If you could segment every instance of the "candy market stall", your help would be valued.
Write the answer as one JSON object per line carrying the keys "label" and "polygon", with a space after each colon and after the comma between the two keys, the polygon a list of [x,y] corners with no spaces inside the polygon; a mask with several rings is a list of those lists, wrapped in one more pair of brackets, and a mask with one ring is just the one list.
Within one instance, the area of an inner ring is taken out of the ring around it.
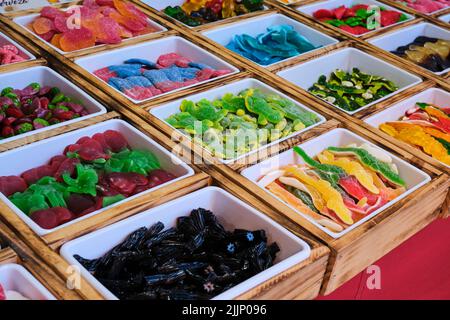
{"label": "candy market stall", "polygon": [[[18,49],[30,50],[29,60],[16,62],[0,70],[4,111],[0,159],[0,218],[39,260],[39,265],[53,273],[57,282],[70,281],[69,264],[81,268],[83,284],[62,299],[309,299],[328,294],[437,219],[448,217],[450,201],[449,27],[439,17],[446,15],[445,0],[434,3],[383,1],[167,1],[86,0],[0,15],[3,34],[15,40]],[[150,248],[155,256],[142,254],[143,248]],[[436,8],[424,14],[422,6]],[[152,271],[142,277],[143,267]]]}

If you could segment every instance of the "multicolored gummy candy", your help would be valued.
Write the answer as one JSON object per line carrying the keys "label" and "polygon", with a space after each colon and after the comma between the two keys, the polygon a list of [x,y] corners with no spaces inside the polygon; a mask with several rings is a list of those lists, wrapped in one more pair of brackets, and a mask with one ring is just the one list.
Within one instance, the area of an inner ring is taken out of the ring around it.
{"label": "multicolored gummy candy", "polygon": [[422,13],[432,13],[439,10],[446,8],[450,6],[450,0],[394,0]]}
{"label": "multicolored gummy candy", "polygon": [[150,24],[146,15],[133,4],[122,0],[84,0],[83,5],[79,6],[72,6],[69,10],[65,11],[49,6],[42,9],[39,16],[28,27],[46,41],[65,52],[69,52],[95,46],[101,44],[115,44],[120,42],[125,39],[157,31],[157,29]]}
{"label": "multicolored gummy candy", "polygon": [[[372,16],[376,15],[376,11],[371,8],[366,4],[356,4],[350,7],[347,7],[343,5],[332,10],[324,9],[320,9],[314,12],[313,16],[320,21],[325,22],[341,29],[349,33],[356,35],[361,35],[377,28],[388,26],[409,19],[406,15],[401,12],[380,7],[380,20],[377,25],[376,20],[370,19]],[[376,23],[369,23],[373,20]]]}
{"label": "multicolored gummy candy", "polygon": [[120,65],[113,65],[94,71],[95,75],[116,89],[122,92],[129,97],[136,100],[143,100],[171,91],[230,73],[231,71],[227,69],[223,69],[217,70],[207,65],[193,61],[176,53],[169,53],[160,56],[155,63],[144,59],[129,59]]}
{"label": "multicolored gummy candy", "polygon": [[286,59],[312,50],[317,48],[308,39],[301,35],[290,25],[275,25],[267,28],[267,32],[259,34],[255,37],[245,34],[235,35],[230,43],[225,47],[261,65],[269,65]]}
{"label": "multicolored gummy candy", "polygon": [[42,86],[38,83],[31,83],[23,89],[12,88],[12,87],[1,88],[0,97],[0,139],[11,137],[52,125],[88,115],[88,111],[82,104],[72,97],[65,95],[58,87]]}
{"label": "multicolored gummy candy", "polygon": [[237,16],[256,11],[263,10],[263,0],[186,0],[182,6],[174,6],[176,7],[169,6],[164,9],[164,13],[185,24],[192,27],[215,21]]}
{"label": "multicolored gummy candy", "polygon": [[17,47],[11,44],[7,44],[0,47],[0,65],[5,65],[7,64],[19,62],[27,60],[20,51]]}

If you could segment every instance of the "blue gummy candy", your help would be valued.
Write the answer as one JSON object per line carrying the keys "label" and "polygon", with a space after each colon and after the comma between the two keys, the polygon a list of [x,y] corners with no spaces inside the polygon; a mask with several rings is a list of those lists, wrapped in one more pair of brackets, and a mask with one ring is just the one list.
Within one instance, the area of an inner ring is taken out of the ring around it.
{"label": "blue gummy candy", "polygon": [[170,81],[175,82],[183,82],[184,80],[184,79],[180,71],[181,68],[175,66],[171,66],[171,67],[163,69],[160,70],[166,75],[166,76]]}
{"label": "blue gummy candy", "polygon": [[151,81],[153,85],[155,85],[159,83],[169,81],[169,80],[165,74],[162,70],[149,70],[143,72],[143,76],[150,80]]}
{"label": "blue gummy candy", "polygon": [[266,65],[281,61],[288,58],[298,55],[317,48],[308,39],[297,33],[293,27],[289,25],[275,25],[268,28],[266,32],[253,37],[247,34],[235,35],[230,43],[225,47],[253,61],[262,65]]}
{"label": "blue gummy candy", "polygon": [[122,92],[128,89],[130,89],[134,86],[125,79],[114,77],[113,77],[109,79],[108,84],[112,86]]}
{"label": "blue gummy candy", "polygon": [[145,59],[133,58],[131,59],[129,59],[124,62],[126,64],[136,64],[141,66],[145,66],[152,69],[156,69],[157,68],[157,64],[156,63]]}
{"label": "blue gummy candy", "polygon": [[144,87],[150,87],[154,85],[145,77],[143,76],[133,76],[131,77],[126,78],[127,81],[133,85],[133,87],[137,86]]}
{"label": "blue gummy candy", "polygon": [[206,69],[212,69],[211,67],[205,64],[197,62],[191,62],[187,65],[189,65],[189,67],[196,68],[201,70]]}

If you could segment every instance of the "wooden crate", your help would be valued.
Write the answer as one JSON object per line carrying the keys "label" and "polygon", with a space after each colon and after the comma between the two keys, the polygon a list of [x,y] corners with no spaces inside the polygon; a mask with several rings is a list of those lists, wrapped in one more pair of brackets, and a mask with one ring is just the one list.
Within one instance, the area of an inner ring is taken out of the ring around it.
{"label": "wooden crate", "polygon": [[[196,164],[204,171],[213,176],[216,170],[233,182],[228,185],[238,186],[253,195],[259,201],[282,214],[318,238],[329,246],[331,250],[331,254],[324,285],[322,289],[322,294],[328,294],[362,270],[430,223],[440,215],[445,215],[443,204],[448,194],[450,183],[449,177],[428,163],[416,157],[400,148],[387,137],[383,139],[372,132],[350,121],[342,122],[329,118],[327,122],[312,129],[304,132],[269,149],[265,157],[261,158],[257,155],[250,155],[239,161],[226,165],[218,162],[208,154],[203,154],[205,160],[203,165]],[[266,191],[255,188],[254,184],[238,173],[250,164],[257,163],[273,154],[289,149],[295,145],[310,139],[337,127],[347,128],[421,168],[432,176],[432,181],[404,199],[385,210],[367,222],[338,239],[334,239],[325,233],[284,204],[274,198],[268,199]],[[147,113],[140,115],[161,131],[165,132],[173,138],[179,138],[178,142],[200,156],[200,150],[193,145],[190,140],[175,132],[165,123]],[[323,109],[317,105],[317,109]]]}
{"label": "wooden crate", "polygon": [[[328,262],[329,254],[329,249],[325,246],[306,233],[300,228],[272,209],[268,207],[243,189],[240,188],[218,172],[214,172],[211,184],[219,187],[231,193],[242,200],[250,204],[255,208],[281,224],[295,234],[307,242],[311,247],[311,254],[309,258],[298,264],[266,281],[237,297],[236,300],[250,300],[269,299],[286,300],[299,299],[304,300],[309,299],[313,299],[318,296],[321,287]],[[92,294],[91,287],[88,287],[88,291],[84,292],[84,286],[80,288],[80,294],[87,299],[104,299]],[[58,251],[60,247],[56,245],[52,248]]]}
{"label": "wooden crate", "polygon": [[[168,29],[167,31],[152,33],[129,39],[120,43],[97,46],[80,50],[76,52],[66,53],[61,53],[56,50],[46,41],[37,36],[36,34],[24,26],[23,27],[13,21],[14,18],[28,15],[38,13],[40,12],[42,8],[35,8],[37,9],[22,10],[22,11],[7,13],[0,15],[0,23],[5,24],[14,33],[28,42],[30,41],[34,43],[43,56],[48,57],[56,57],[60,58],[65,57],[72,58],[79,55],[88,54],[117,48],[147,41],[153,39],[157,39],[166,36],[172,32],[170,30],[163,20],[159,19],[155,20],[153,15],[148,15],[148,18]],[[80,4],[84,1],[80,0],[67,3],[57,4],[53,5],[54,7],[64,9],[76,4]]]}
{"label": "wooden crate", "polygon": [[[441,173],[433,167],[414,158],[401,150],[381,144],[384,148],[421,167],[432,176],[432,181],[426,185],[363,224],[338,239],[333,238],[326,234],[287,206],[274,198],[268,197],[264,190],[255,188],[254,184],[238,173],[247,166],[237,166],[233,168],[221,166],[218,169],[235,183],[240,185],[255,196],[260,201],[277,210],[327,244],[331,250],[330,262],[327,269],[327,275],[322,290],[323,295],[333,291],[346,281],[350,279],[371,264],[427,225],[441,214],[445,214],[443,204],[447,197],[450,184],[449,176]],[[355,129],[335,121],[330,121],[325,124],[312,130],[319,134],[328,131],[335,126],[351,129]],[[310,140],[299,136],[300,139],[283,143],[282,152],[300,141]],[[375,137],[362,136],[379,145],[379,139]],[[207,165],[202,170],[209,172]]]}
{"label": "wooden crate", "polygon": [[67,300],[79,300],[82,298],[75,292],[68,289],[64,280],[60,277],[37,255],[15,234],[4,223],[0,221],[0,242],[2,245],[2,249],[0,249],[0,265],[12,263],[21,265],[26,269],[41,283],[58,299]]}
{"label": "wooden crate", "polygon": [[[312,250],[309,258],[301,263],[272,278],[264,283],[241,295],[236,299],[312,299],[317,296],[321,287],[328,262],[329,254],[329,249],[315,239],[301,228],[273,209],[261,202],[245,190],[236,185],[218,171],[213,171],[211,175],[212,179],[202,179],[199,188],[208,185],[215,185],[222,188],[248,203],[285,227],[303,239],[310,245]],[[67,241],[86,233],[97,229],[119,220],[119,216],[105,222],[103,218],[94,226],[90,223],[84,223],[73,230],[67,230],[57,235],[51,235],[42,239],[32,232],[26,224],[7,208],[0,203],[0,212],[7,211],[3,217],[16,233],[22,235],[27,244],[47,263],[62,279],[69,280],[70,275],[67,271],[69,266],[67,262],[57,253],[61,245]],[[146,203],[143,205],[135,207],[128,204],[126,213],[120,216],[120,220],[132,214],[137,213],[185,194],[184,190],[169,197],[156,195],[148,202],[141,196],[139,203]],[[150,126],[134,114],[128,111],[124,116],[129,116],[128,120],[145,132],[161,134],[162,141],[159,142],[166,147],[173,146],[173,142]],[[85,299],[94,300],[103,299],[101,295],[82,278],[82,286],[74,290]],[[198,188],[190,188],[186,193],[193,191]]]}

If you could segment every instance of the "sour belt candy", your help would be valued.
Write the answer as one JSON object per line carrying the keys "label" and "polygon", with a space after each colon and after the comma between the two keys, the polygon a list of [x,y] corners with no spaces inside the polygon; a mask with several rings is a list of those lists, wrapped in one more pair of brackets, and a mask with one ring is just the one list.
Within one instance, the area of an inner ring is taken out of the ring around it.
{"label": "sour belt candy", "polygon": [[194,62],[187,58],[174,53],[169,53],[160,56],[155,63],[144,59],[130,59],[125,61],[120,65],[113,65],[94,71],[94,74],[116,89],[122,92],[129,97],[136,100],[142,100],[210,79],[230,73],[232,71],[225,69],[216,70],[205,64]]}

